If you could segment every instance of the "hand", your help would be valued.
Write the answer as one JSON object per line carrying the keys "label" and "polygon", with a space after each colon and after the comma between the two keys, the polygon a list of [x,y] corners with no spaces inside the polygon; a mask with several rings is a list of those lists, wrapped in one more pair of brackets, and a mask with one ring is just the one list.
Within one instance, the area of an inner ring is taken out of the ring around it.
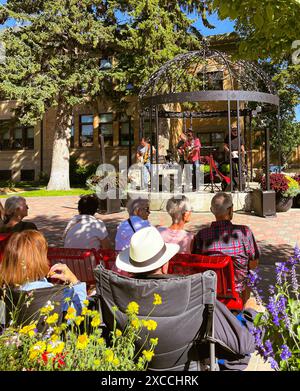
{"label": "hand", "polygon": [[47,276],[54,279],[58,279],[66,283],[70,283],[75,284],[79,282],[77,278],[73,273],[68,267],[67,265],[60,263],[59,263],[52,266]]}
{"label": "hand", "polygon": [[258,304],[255,298],[254,297],[250,297],[246,302],[244,306],[244,310],[251,309],[255,310],[257,312],[265,312],[265,309],[263,305],[262,304]]}

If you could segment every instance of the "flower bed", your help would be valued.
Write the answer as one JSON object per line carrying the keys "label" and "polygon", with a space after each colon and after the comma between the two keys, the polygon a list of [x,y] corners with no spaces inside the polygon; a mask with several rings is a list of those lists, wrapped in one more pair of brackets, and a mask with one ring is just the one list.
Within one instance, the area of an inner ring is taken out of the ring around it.
{"label": "flower bed", "polygon": [[[136,354],[135,344],[142,331],[150,332],[156,329],[157,323],[149,318],[141,320],[138,319],[139,305],[135,302],[129,303],[126,311],[128,318],[127,325],[123,331],[116,328],[116,321],[114,329],[110,334],[109,341],[104,338],[102,334],[100,314],[87,308],[89,302],[85,300],[82,312],[79,316],[73,307],[69,306],[63,323],[59,324],[59,314],[53,313],[54,307],[51,302],[40,310],[40,316],[43,317],[48,327],[44,332],[37,332],[37,321],[25,326],[15,326],[13,322],[0,336],[0,371],[12,370],[65,371],[80,371],[145,370],[154,355],[154,349],[158,342],[158,338],[150,338],[150,333],[147,334],[143,347]],[[161,304],[161,296],[154,294],[153,306]],[[116,306],[114,312],[119,311]]]}

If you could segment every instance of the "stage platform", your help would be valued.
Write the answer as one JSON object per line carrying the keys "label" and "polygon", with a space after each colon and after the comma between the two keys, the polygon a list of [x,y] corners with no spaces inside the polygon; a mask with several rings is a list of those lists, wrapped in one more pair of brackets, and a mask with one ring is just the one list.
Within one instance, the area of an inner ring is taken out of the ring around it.
{"label": "stage platform", "polygon": [[[217,192],[212,193],[208,190],[200,190],[196,192],[175,193],[161,192],[148,192],[140,190],[128,190],[128,195],[132,198],[139,198],[137,197],[148,198],[150,201],[150,211],[165,211],[167,202],[171,197],[185,195],[189,199],[192,206],[193,212],[210,212],[211,200]],[[236,192],[232,193],[233,202],[234,206],[234,211],[242,210],[247,211],[251,211],[251,190],[246,192]]]}

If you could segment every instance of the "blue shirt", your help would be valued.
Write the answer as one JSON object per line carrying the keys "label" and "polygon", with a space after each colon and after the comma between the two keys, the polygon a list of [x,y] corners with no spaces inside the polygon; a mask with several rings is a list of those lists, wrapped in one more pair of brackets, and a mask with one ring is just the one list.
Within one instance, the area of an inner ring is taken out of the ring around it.
{"label": "blue shirt", "polygon": [[[67,298],[71,298],[71,301],[76,311],[77,315],[81,314],[83,301],[87,299],[86,283],[82,282],[76,284],[71,287],[68,286],[64,288],[63,297],[64,303],[61,311],[67,311],[69,304],[64,300]],[[20,290],[28,291],[41,288],[47,288],[55,286],[52,283],[48,282],[46,278],[36,281],[27,283],[22,286]]]}

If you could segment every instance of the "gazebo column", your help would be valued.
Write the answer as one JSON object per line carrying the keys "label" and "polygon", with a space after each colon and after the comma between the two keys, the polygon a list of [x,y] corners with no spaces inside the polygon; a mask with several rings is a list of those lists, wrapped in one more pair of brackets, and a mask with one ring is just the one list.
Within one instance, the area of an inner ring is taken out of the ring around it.
{"label": "gazebo column", "polygon": [[229,144],[229,153],[230,171],[230,184],[231,194],[233,191],[233,175],[232,158],[232,147],[231,143],[232,139],[231,134],[231,103],[229,99],[228,101],[228,126]]}
{"label": "gazebo column", "polygon": [[242,191],[242,168],[241,149],[241,143],[240,124],[240,101],[238,100],[236,101],[237,109],[237,122],[238,140],[238,177],[239,185],[238,187],[239,191]]}

